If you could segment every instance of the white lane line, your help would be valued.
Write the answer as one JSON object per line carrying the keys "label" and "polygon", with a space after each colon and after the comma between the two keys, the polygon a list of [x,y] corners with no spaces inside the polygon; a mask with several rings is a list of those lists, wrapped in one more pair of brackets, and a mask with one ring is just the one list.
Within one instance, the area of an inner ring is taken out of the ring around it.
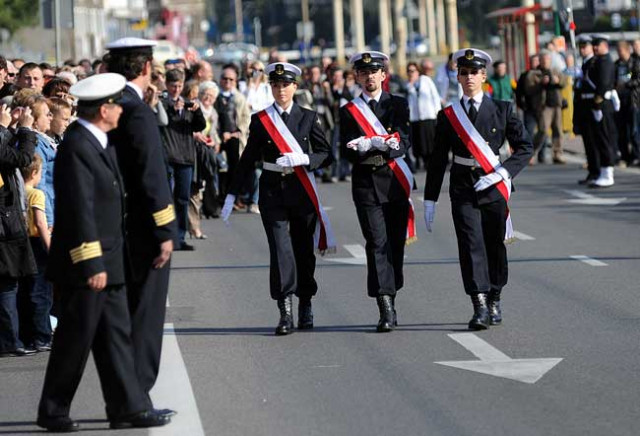
{"label": "white lane line", "polygon": [[523,241],[531,241],[536,239],[533,237],[518,231],[514,231],[514,235],[516,238],[517,239]]}
{"label": "white lane line", "polygon": [[573,255],[569,257],[587,264],[591,266],[608,266],[608,264],[584,255]]}
{"label": "white lane line", "polygon": [[326,206],[322,208],[326,211],[330,211],[334,209],[335,208],[330,206]]}
{"label": "white lane line", "polygon": [[512,359],[490,344],[481,339],[472,333],[461,333],[459,334],[447,334],[450,338],[457,342],[481,360],[486,361],[507,361]]}
{"label": "white lane line", "polygon": [[165,334],[163,342],[159,377],[154,387],[150,393],[154,404],[159,408],[169,408],[179,412],[173,417],[171,423],[163,427],[155,427],[150,429],[150,436],[171,436],[176,435],[205,436],[195,398],[186,367],[178,344],[177,337],[174,333],[174,325],[168,322],[165,326]]}
{"label": "white lane line", "polygon": [[366,258],[366,253],[365,249],[362,245],[358,244],[353,244],[351,245],[344,245],[344,247],[351,255],[352,256],[356,258]]}
{"label": "white lane line", "polygon": [[595,198],[595,196],[578,190],[565,190],[566,193],[575,197],[582,199],[591,199]]}

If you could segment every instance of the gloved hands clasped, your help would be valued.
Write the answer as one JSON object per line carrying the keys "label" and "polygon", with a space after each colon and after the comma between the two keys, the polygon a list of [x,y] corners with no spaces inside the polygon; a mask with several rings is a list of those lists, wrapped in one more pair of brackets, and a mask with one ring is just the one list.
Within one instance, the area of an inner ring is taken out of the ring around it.
{"label": "gloved hands clasped", "polygon": [[507,181],[511,178],[509,173],[506,169],[501,166],[499,166],[495,171],[487,175],[483,176],[474,184],[474,188],[476,192],[482,191],[502,181]]}
{"label": "gloved hands clasped", "polygon": [[390,149],[398,150],[400,142],[399,134],[397,132],[389,135],[362,136],[351,141],[347,144],[347,148],[359,151],[362,155],[372,149],[383,151]]}

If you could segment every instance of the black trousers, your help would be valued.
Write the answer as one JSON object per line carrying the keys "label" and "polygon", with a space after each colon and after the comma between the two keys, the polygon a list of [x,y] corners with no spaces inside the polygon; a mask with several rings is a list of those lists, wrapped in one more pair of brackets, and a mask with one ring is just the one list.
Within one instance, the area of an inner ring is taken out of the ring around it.
{"label": "black trousers", "polygon": [[420,164],[420,160],[422,160],[423,166],[426,169],[429,158],[433,151],[435,140],[435,133],[436,119],[431,120],[423,120],[411,122],[411,138],[412,150],[415,160],[415,168],[419,170]]}
{"label": "black trousers", "polygon": [[63,417],[69,415],[71,403],[83,374],[90,351],[92,351],[100,380],[108,417],[112,419],[129,415],[146,410],[144,395],[135,376],[133,348],[130,336],[131,327],[126,298],[125,286],[110,286],[98,293],[86,288],[64,289],[62,293],[62,315],[56,330],[51,353],[48,363],[38,413],[42,417]]}
{"label": "black trousers", "polygon": [[403,270],[404,252],[407,228],[409,207],[408,201],[404,200],[371,205],[356,204],[357,213],[362,232],[366,242],[365,249],[367,257],[367,292],[369,297],[375,298],[382,295],[394,295],[402,288],[404,283]]}
{"label": "black trousers", "polygon": [[149,393],[156,381],[159,371],[166,310],[166,303],[169,283],[170,267],[170,261],[163,268],[159,269],[150,268],[146,276],[138,280],[131,280],[127,284],[129,309],[131,316],[131,336],[134,348],[135,370],[141,389],[146,396],[146,407],[151,409],[152,405]]}
{"label": "black trousers", "polygon": [[268,242],[270,254],[270,294],[272,299],[277,300],[294,294],[303,299],[312,297],[316,295],[318,287],[314,277],[316,262],[314,250],[314,236],[317,220],[317,215],[315,211],[301,210],[293,205],[275,204],[263,200],[261,195],[260,202],[260,208],[261,216]]}
{"label": "black trousers", "polygon": [[506,285],[508,278],[508,269],[507,254],[504,239],[506,228],[506,204],[504,200],[480,205],[470,202],[452,202],[452,214],[458,243],[459,259],[465,292],[469,295],[473,295],[494,290],[500,291]]}
{"label": "black trousers", "polygon": [[617,136],[613,109],[610,102],[605,101],[602,108],[603,118],[600,122],[596,122],[592,117],[590,122],[586,123],[587,129],[586,135],[588,135],[594,150],[592,158],[593,162],[593,168],[597,171],[596,175],[600,174],[600,168],[614,166],[616,161],[617,151],[618,148],[616,140]]}
{"label": "black trousers", "polygon": [[597,148],[594,142],[590,133],[590,127],[586,125],[582,131],[582,136],[587,162],[587,167],[588,173],[591,178],[597,178],[600,173],[600,160]]}

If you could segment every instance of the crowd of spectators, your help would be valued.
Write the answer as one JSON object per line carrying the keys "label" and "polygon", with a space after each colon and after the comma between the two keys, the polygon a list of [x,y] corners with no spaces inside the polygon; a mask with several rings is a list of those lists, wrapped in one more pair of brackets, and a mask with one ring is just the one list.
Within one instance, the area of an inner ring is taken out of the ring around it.
{"label": "crowd of spectators", "polygon": [[[56,150],[74,116],[74,100],[69,94],[69,87],[87,76],[107,71],[103,61],[66,62],[59,67],[0,57],[0,214],[2,221],[0,240],[0,355],[24,355],[51,349],[52,325],[49,317],[53,304],[51,285],[44,279],[50,236],[55,230],[53,178]],[[194,250],[185,237],[205,239],[200,222],[202,218],[217,218],[247,140],[250,117],[274,102],[263,63],[259,61],[223,65],[217,78],[212,65],[202,59],[190,65],[184,59],[170,59],[163,64],[153,63],[152,83],[144,93],[145,100],[157,115],[180,231],[178,250]],[[566,92],[583,73],[572,53],[562,54],[552,44],[529,58],[529,68],[516,79],[508,76],[505,61],[496,61],[484,89],[490,98],[515,102],[540,155],[532,157],[531,165],[544,160],[543,149],[551,145],[553,163],[565,164],[562,140],[568,130],[562,112],[570,107]],[[431,59],[408,63],[404,80],[390,68],[382,88],[408,97],[413,151],[406,158],[412,171],[425,170],[434,144],[437,112],[462,96],[455,60],[451,55],[437,70]],[[339,152],[340,107],[361,94],[352,71],[345,69],[328,57],[303,69],[303,78],[294,98],[299,105],[316,110],[335,158],[333,166],[316,174],[324,183],[350,181],[350,164]],[[616,115],[620,164],[637,165],[640,161],[640,40],[631,44],[621,41],[617,46],[616,89],[620,98],[620,109]],[[258,166],[234,204],[234,210],[258,214],[258,181],[261,170]],[[268,62],[285,61],[273,50]]]}

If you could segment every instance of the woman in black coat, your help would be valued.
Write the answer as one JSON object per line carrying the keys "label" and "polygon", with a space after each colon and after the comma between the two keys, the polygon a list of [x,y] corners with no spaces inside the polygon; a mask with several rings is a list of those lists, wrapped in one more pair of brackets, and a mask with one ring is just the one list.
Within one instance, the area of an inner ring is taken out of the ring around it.
{"label": "woman in black coat", "polygon": [[30,165],[37,140],[35,131],[31,130],[34,119],[29,108],[16,108],[13,114],[17,119],[18,130],[13,131],[8,128],[12,120],[12,115],[5,104],[0,109],[0,357],[33,354],[36,350],[26,350],[18,337],[18,317],[16,302],[18,278],[36,273],[36,267],[32,251],[29,243],[24,212],[24,186],[22,178],[18,174],[18,169]]}

